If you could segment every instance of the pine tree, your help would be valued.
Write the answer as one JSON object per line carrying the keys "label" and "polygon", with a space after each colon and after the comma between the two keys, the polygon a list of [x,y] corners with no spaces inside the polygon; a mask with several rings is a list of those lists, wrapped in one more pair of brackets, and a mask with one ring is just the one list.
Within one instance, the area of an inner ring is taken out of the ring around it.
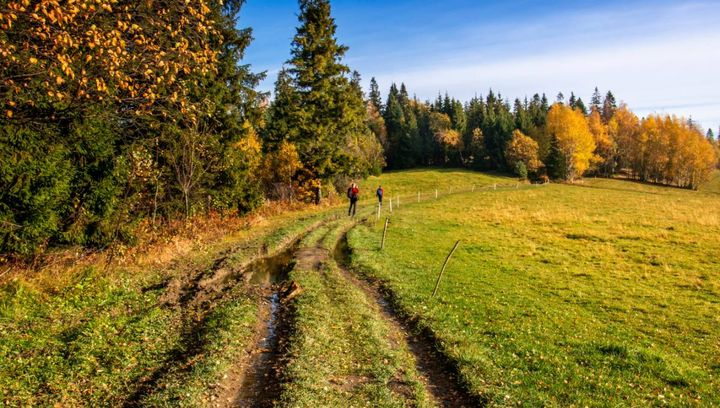
{"label": "pine tree", "polygon": [[348,48],[338,44],[335,37],[336,27],[328,0],[300,0],[299,26],[292,43],[291,58],[288,62],[294,90],[296,94],[298,112],[294,115],[293,126],[297,126],[297,136],[292,142],[296,145],[305,168],[312,176],[321,179],[328,179],[337,173],[347,173],[349,164],[343,154],[342,149],[357,130],[356,125],[360,112],[365,112],[365,107],[354,106],[361,102],[354,97],[352,87],[347,77],[350,69],[340,62]]}
{"label": "pine tree", "polygon": [[394,82],[389,89],[387,101],[384,107],[383,116],[387,131],[387,147],[386,154],[388,166],[392,168],[398,168],[399,145],[402,137],[405,119],[403,110],[400,101],[400,94]]}
{"label": "pine tree", "polygon": [[589,114],[588,113],[587,107],[585,105],[582,99],[583,98],[578,98],[575,103],[573,107],[581,112],[585,115]]}
{"label": "pine tree", "polygon": [[568,102],[569,106],[573,108],[576,108],[577,99],[573,92],[571,92],[571,95]]}
{"label": "pine tree", "polygon": [[381,96],[378,85],[375,78],[372,76],[370,83],[369,101],[374,107],[377,112],[382,112],[383,106]]}
{"label": "pine tree", "polygon": [[559,92],[556,97],[556,102],[560,103],[564,103],[565,101],[565,97],[563,93],[561,92]]}
{"label": "pine tree", "polygon": [[596,110],[600,112],[602,101],[602,97],[599,91],[598,87],[595,87],[594,92],[591,99],[591,110]]}
{"label": "pine tree", "polygon": [[714,142],[715,140],[715,136],[712,129],[710,128],[709,127],[706,134],[706,138],[711,142]]}
{"label": "pine tree", "polygon": [[566,178],[567,168],[567,164],[565,156],[560,149],[557,137],[555,135],[551,135],[549,153],[545,162],[548,176],[552,179],[559,179],[563,180]]}
{"label": "pine tree", "polygon": [[617,108],[617,104],[614,96],[611,91],[608,91],[603,102],[602,113],[603,120],[607,123],[611,120]]}

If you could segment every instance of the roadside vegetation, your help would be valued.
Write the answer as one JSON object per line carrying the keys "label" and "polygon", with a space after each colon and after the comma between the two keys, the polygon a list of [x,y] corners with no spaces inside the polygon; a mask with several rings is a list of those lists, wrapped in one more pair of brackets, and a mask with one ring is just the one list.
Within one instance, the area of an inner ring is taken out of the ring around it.
{"label": "roadside vegetation", "polygon": [[[189,251],[156,264],[152,258],[126,265],[90,264],[75,272],[69,281],[53,282],[50,269],[37,276],[16,277],[2,286],[0,299],[0,401],[9,406],[58,404],[77,406],[140,404],[149,394],[153,404],[181,402],[186,405],[196,405],[211,395],[207,388],[216,382],[251,339],[260,299],[250,286],[235,281],[236,287],[223,288],[217,285],[200,286],[204,279],[209,281],[221,268],[233,275],[242,275],[243,266],[264,253],[274,253],[322,219],[323,213],[296,212],[272,218],[249,229],[240,230],[211,243],[189,243]],[[216,288],[220,293],[210,298]]]}

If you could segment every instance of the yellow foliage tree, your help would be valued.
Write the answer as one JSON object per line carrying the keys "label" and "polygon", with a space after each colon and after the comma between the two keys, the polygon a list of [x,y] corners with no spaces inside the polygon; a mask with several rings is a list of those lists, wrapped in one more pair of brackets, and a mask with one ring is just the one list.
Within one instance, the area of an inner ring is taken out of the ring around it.
{"label": "yellow foliage tree", "polygon": [[622,104],[615,112],[608,124],[608,133],[611,139],[616,143],[617,149],[617,160],[618,170],[626,169],[637,166],[638,157],[642,154],[637,149],[636,138],[637,140],[639,129],[639,120],[635,114],[628,109],[627,105]]}
{"label": "yellow foliage tree", "polygon": [[[54,0],[0,1],[0,93],[6,118],[42,120],[57,120],[57,112],[99,101],[112,100],[125,110],[141,113],[149,111],[160,98],[176,104],[183,111],[192,110],[184,95],[188,88],[186,82],[195,73],[204,74],[216,71],[217,54],[211,42],[220,37],[206,0],[170,2],[101,0],[58,1]],[[43,111],[50,117],[42,118]]]}
{"label": "yellow foliage tree", "polygon": [[592,161],[598,173],[604,176],[610,176],[614,170],[616,151],[616,145],[609,133],[607,125],[603,121],[601,116],[598,110],[594,109],[588,117],[588,125],[596,145],[595,152],[595,156]]}
{"label": "yellow foliage tree", "polygon": [[641,180],[666,184],[673,184],[681,187],[696,188],[710,177],[717,164],[717,157],[715,148],[698,129],[690,125],[686,120],[672,116],[666,116],[651,115],[642,121],[639,130],[635,143],[634,151],[640,153],[636,159],[633,171]]}
{"label": "yellow foliage tree", "polygon": [[546,132],[556,138],[558,151],[564,158],[566,167],[565,170],[565,179],[572,181],[577,177],[581,177],[588,168],[596,146],[586,119],[583,113],[561,103],[556,103],[551,108],[548,113],[546,125]]}
{"label": "yellow foliage tree", "polygon": [[511,169],[516,169],[518,164],[519,163],[523,163],[527,171],[531,173],[537,172],[543,164],[538,157],[538,151],[539,147],[537,142],[524,134],[519,130],[515,130],[509,143],[506,150],[506,159]]}

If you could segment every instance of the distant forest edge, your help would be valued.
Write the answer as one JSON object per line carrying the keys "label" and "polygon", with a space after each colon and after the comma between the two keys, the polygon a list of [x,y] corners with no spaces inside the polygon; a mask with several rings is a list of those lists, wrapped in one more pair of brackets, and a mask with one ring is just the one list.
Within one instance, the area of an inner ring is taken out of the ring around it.
{"label": "distant forest edge", "polygon": [[74,245],[101,248],[115,242],[131,242],[139,226],[156,228],[172,220],[212,212],[241,214],[251,211],[269,199],[313,200],[319,187],[331,195],[351,179],[379,173],[383,168],[402,169],[423,166],[452,166],[509,171],[526,178],[572,180],[585,174],[611,176],[617,173],[640,180],[692,188],[707,180],[717,163],[718,144],[711,130],[705,135],[691,121],[678,117],[653,115],[640,119],[609,92],[602,96],[597,90],[588,106],[573,94],[567,99],[560,94],[552,104],[544,94],[512,103],[494,92],[464,103],[446,95],[434,101],[419,101],[403,86],[393,85],[384,99],[373,78],[368,96],[364,95],[359,75],[341,62],[347,48],[337,43],[329,0],[299,0],[298,28],[291,45],[291,57],[278,75],[273,99],[256,89],[265,74],[253,72],[242,56],[252,40],[251,28],[238,29],[238,16],[244,0],[176,2],[84,0],[69,3],[44,0],[30,2],[25,0],[0,3],[0,261],[36,255],[51,246]]}

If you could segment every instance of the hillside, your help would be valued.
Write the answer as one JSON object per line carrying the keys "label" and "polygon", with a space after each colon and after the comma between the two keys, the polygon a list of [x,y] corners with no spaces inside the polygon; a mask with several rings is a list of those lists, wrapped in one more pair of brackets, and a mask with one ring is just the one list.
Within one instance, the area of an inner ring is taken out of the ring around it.
{"label": "hillside", "polygon": [[[32,405],[221,406],[249,405],[318,406],[361,405],[385,406],[566,405],[596,405],[599,399],[619,405],[717,403],[719,293],[716,254],[720,246],[720,219],[712,212],[697,210],[716,206],[716,194],[603,179],[589,179],[581,184],[528,185],[511,178],[458,170],[418,170],[388,173],[359,183],[364,195],[357,218],[347,218],[345,205],[270,217],[214,242],[199,243],[176,256],[110,266],[90,264],[53,285],[51,276],[16,276],[0,290],[0,399],[8,406]],[[441,264],[457,239],[462,241],[443,278],[436,299],[429,298]],[[386,189],[386,203],[379,221],[370,196],[379,183]],[[385,217],[391,218],[385,250],[378,250]],[[392,215],[387,200],[396,200]]]}

